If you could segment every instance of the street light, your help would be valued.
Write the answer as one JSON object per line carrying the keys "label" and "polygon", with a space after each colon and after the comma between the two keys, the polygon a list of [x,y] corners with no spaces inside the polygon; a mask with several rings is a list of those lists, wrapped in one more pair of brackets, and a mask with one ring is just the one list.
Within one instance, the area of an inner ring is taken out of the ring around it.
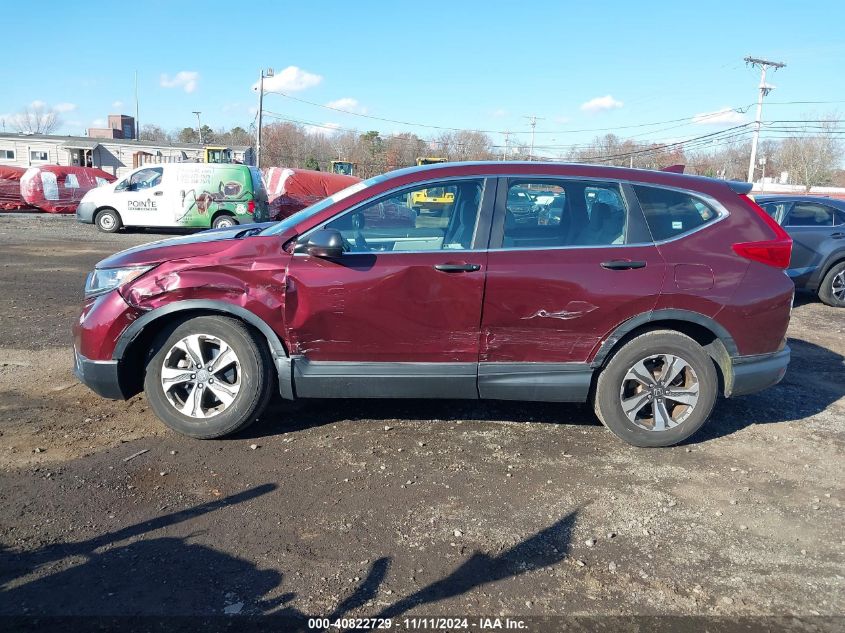
{"label": "street light", "polygon": [[199,144],[203,144],[202,134],[202,130],[200,118],[201,111],[193,111],[193,115],[194,114],[197,116],[198,124]]}
{"label": "street light", "polygon": [[271,67],[266,70],[262,69],[260,72],[260,77],[258,89],[258,105],[257,120],[256,143],[256,166],[260,168],[261,150],[262,120],[263,108],[263,96],[264,92],[263,83],[265,78],[272,78],[274,75],[274,71]]}

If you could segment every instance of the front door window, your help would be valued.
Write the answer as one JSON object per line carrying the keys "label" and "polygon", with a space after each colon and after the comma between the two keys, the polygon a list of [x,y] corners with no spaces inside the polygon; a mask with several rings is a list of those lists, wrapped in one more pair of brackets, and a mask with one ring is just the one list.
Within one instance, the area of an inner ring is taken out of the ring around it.
{"label": "front door window", "polygon": [[350,252],[389,252],[450,251],[471,249],[476,235],[477,220],[483,192],[483,179],[472,179],[439,183],[403,190],[357,208],[329,222],[324,228],[337,229],[348,243]]}

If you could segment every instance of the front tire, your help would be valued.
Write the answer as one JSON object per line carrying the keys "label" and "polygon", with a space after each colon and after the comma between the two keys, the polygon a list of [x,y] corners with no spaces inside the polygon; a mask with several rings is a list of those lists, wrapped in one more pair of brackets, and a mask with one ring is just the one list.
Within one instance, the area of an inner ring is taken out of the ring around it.
{"label": "front tire", "polygon": [[679,443],[693,434],[707,421],[714,407],[718,391],[718,381],[714,363],[698,343],[683,334],[667,330],[655,330],[635,337],[616,352],[598,376],[594,398],[594,409],[599,420],[621,439],[637,447],[664,447]]}
{"label": "front tire", "polygon": [[119,231],[122,226],[122,221],[118,212],[113,209],[107,208],[98,212],[95,218],[95,223],[98,229],[103,232],[112,233]]}
{"label": "front tire", "polygon": [[265,408],[272,392],[272,363],[266,343],[250,328],[236,319],[220,316],[202,316],[191,319],[160,335],[155,347],[155,353],[146,368],[144,387],[148,401],[155,414],[172,430],[199,439],[219,438],[248,427]]}
{"label": "front tire", "polygon": [[833,266],[827,273],[820,284],[818,294],[820,300],[824,303],[829,306],[842,308],[845,307],[845,260]]}

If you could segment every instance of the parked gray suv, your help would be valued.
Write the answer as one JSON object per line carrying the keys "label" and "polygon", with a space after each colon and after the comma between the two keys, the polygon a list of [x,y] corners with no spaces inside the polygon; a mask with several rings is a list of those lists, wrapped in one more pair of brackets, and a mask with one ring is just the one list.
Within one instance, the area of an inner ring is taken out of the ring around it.
{"label": "parked gray suv", "polygon": [[771,195],[767,196],[755,196],[757,203],[790,234],[793,240],[793,247],[788,273],[799,289],[806,289],[817,293],[821,301],[830,306],[845,307],[845,200],[815,196]]}

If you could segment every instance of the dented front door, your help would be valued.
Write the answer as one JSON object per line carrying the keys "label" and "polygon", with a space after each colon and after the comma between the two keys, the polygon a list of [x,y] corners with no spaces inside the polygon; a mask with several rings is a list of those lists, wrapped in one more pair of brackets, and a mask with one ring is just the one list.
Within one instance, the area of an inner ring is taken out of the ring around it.
{"label": "dented front door", "polygon": [[[335,260],[294,252],[288,272],[285,309],[291,352],[314,364],[323,361],[349,361],[361,363],[451,363],[453,367],[403,367],[394,369],[425,374],[459,371],[464,378],[470,377],[472,396],[478,359],[480,322],[487,260],[488,219],[495,192],[495,180],[490,187],[484,178],[466,177],[408,185],[351,208],[328,222],[324,228],[340,232],[349,250]],[[440,209],[416,212],[407,204],[419,191],[436,186],[450,192],[450,202]],[[405,224],[379,222],[379,213],[386,207],[404,209]],[[372,371],[390,381],[392,368],[364,366],[349,371]]]}
{"label": "dented front door", "polygon": [[[482,251],[449,252],[438,251],[423,253],[349,253],[335,261],[302,254],[294,254],[288,272],[285,308],[287,329],[292,355],[303,356],[311,361],[412,362],[433,363],[477,363],[486,253]],[[445,268],[449,266],[465,268],[461,270]]]}

